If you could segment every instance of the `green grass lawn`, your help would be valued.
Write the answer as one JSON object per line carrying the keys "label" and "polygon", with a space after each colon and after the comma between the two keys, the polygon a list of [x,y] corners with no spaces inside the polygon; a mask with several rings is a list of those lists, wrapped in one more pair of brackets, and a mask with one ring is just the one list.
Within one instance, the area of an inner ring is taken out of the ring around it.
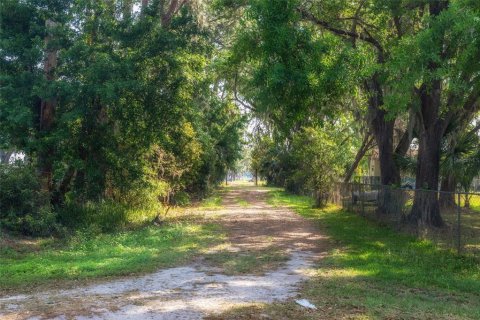
{"label": "green grass lawn", "polygon": [[292,195],[276,190],[270,192],[270,203],[279,206],[287,206],[301,215],[316,222],[320,229],[331,237],[332,248],[327,257],[320,262],[313,278],[304,284],[300,297],[308,299],[319,308],[315,311],[308,311],[291,302],[241,308],[220,316],[225,318],[248,319],[253,314],[265,313],[272,318],[295,319],[456,319],[480,319],[480,262],[471,258],[458,256],[448,251],[440,250],[429,242],[416,240],[411,237],[377,225],[353,214],[347,213],[334,206],[323,209],[311,209],[312,202],[310,198]]}
{"label": "green grass lawn", "polygon": [[[470,208],[471,210],[475,211],[480,212],[480,195],[476,194],[470,194],[469,196]],[[460,198],[460,204],[463,208],[465,204],[465,199],[466,195],[464,194],[462,194]],[[456,194],[455,197],[455,203],[458,204],[458,199]]]}
{"label": "green grass lawn", "polygon": [[210,223],[201,223],[193,221],[172,222],[159,227],[152,226],[141,229],[111,234],[90,236],[86,233],[80,233],[62,244],[62,240],[38,240],[33,244],[15,244],[11,246],[3,246],[0,250],[0,290],[24,290],[38,285],[53,286],[59,281],[64,282],[114,276],[118,276],[153,271],[161,267],[173,266],[186,262],[194,255],[224,239],[224,235],[217,225]]}
{"label": "green grass lawn", "polygon": [[219,209],[223,208],[222,203],[222,198],[221,194],[225,191],[221,188],[220,190],[216,190],[213,194],[202,200],[198,207],[198,209],[211,209],[209,210],[215,209]]}

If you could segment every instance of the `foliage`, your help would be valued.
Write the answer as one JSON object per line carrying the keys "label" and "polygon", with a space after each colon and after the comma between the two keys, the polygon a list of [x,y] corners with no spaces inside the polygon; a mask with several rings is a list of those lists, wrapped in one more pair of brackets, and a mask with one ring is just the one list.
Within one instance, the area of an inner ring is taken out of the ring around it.
{"label": "foliage", "polygon": [[312,127],[304,127],[294,134],[292,139],[283,144],[274,143],[267,136],[263,136],[255,146],[252,153],[255,155],[253,164],[259,162],[260,172],[270,185],[285,187],[288,191],[301,194],[309,194],[316,193],[319,206],[325,205],[329,192],[334,184],[339,180],[354,157],[356,149],[360,142],[353,136],[354,132],[351,126],[351,119],[344,118],[330,123],[326,123],[322,126]]}
{"label": "foliage", "polygon": [[[400,184],[403,166],[394,159],[404,159],[414,138],[418,139],[417,161],[406,161],[416,174],[417,185],[429,189],[438,189],[439,182],[441,145],[450,125],[465,127],[477,116],[479,108],[478,63],[478,4],[470,0],[413,2],[409,1],[321,1],[304,2],[292,0],[276,1],[251,0],[247,1],[216,1],[230,11],[242,12],[242,16],[235,29],[229,62],[238,100],[252,110],[258,119],[271,128],[269,135],[278,146],[272,157],[282,180],[302,179],[302,177],[285,177],[292,173],[279,164],[288,162],[291,141],[306,127],[320,125],[347,113],[364,125],[357,125],[357,136],[374,137],[379,157],[381,180],[383,184]],[[417,196],[408,219],[412,223],[420,222],[439,226],[443,225],[437,199]],[[365,150],[359,150],[359,155],[365,154]],[[467,173],[472,179],[474,171]]]}
{"label": "foliage", "polygon": [[475,73],[479,70],[480,66],[474,57],[479,56],[480,24],[478,17],[480,8],[473,2],[460,0],[451,2],[448,8],[442,11],[439,16],[430,16],[424,17],[423,26],[419,31],[403,38],[395,48],[392,53],[393,58],[389,64],[388,70],[390,75],[392,92],[387,107],[394,112],[407,107],[413,100],[418,106],[420,97],[410,89],[415,88],[419,89],[422,84],[431,87],[433,81],[443,79],[449,82],[441,87],[442,95],[450,98],[442,102],[441,114],[445,115],[454,110],[459,112],[470,97],[468,93],[476,95],[479,90]]}
{"label": "foliage", "polygon": [[[265,115],[274,122],[278,131],[287,133],[301,123],[311,122],[316,123],[322,122],[324,118],[333,116],[339,105],[338,99],[341,94],[350,90],[349,83],[353,75],[352,68],[356,61],[348,47],[344,46],[341,41],[326,34],[318,36],[312,30],[301,23],[300,17],[296,9],[299,4],[297,0],[268,1],[249,1],[239,27],[229,60],[236,70],[235,80],[245,100],[251,101],[255,112]],[[238,73],[243,77],[238,80]]]}
{"label": "foliage", "polygon": [[[416,172],[418,185],[436,190],[440,171],[440,153],[451,127],[466,127],[476,118],[479,108],[479,5],[473,0],[431,1],[368,1],[217,0],[205,7],[190,1],[143,1],[138,13],[130,1],[97,1],[5,0],[0,5],[0,69],[0,148],[24,152],[35,170],[41,192],[52,209],[31,208],[31,212],[53,212],[46,216],[72,226],[93,223],[92,212],[99,211],[97,220],[113,226],[99,226],[103,230],[127,225],[130,208],[144,217],[164,212],[167,207],[204,196],[232,170],[236,171],[242,152],[243,129],[248,116],[261,127],[250,148],[250,167],[272,183],[299,192],[315,191],[324,196],[349,164],[362,163],[353,156],[353,149],[362,146],[358,137],[374,137],[380,160],[382,180],[385,184],[399,183],[402,166],[393,159],[404,157],[413,138],[418,138],[419,156],[406,167]],[[436,200],[417,197],[408,221],[443,225]],[[469,153],[461,180],[465,186],[476,172],[473,152]],[[115,211],[110,222],[99,217],[109,210]]]}
{"label": "foliage", "polygon": [[446,136],[444,140],[443,155],[441,165],[442,172],[444,176],[450,174],[460,186],[463,192],[469,192],[473,180],[480,172],[480,159],[479,148],[480,139],[477,132],[477,128],[466,127],[468,128],[457,128],[461,132],[455,131]]}
{"label": "foliage", "polygon": [[257,179],[259,178],[258,173],[262,174],[270,180],[269,183],[273,183],[272,178],[273,175],[266,170],[266,166],[263,162],[267,161],[268,154],[270,150],[274,149],[274,144],[271,138],[266,134],[255,134],[250,138],[251,142],[249,157],[249,169],[255,174],[257,174]]}
{"label": "foliage", "polygon": [[[0,81],[0,124],[2,128],[0,146],[23,151],[36,169],[38,183],[53,212],[59,212],[59,221],[68,226],[92,224],[105,231],[126,225],[132,211],[151,216],[151,212],[163,212],[159,205],[188,202],[189,196],[204,195],[219,181],[240,156],[243,117],[228,95],[220,97],[216,89],[219,81],[212,66],[215,48],[212,34],[199,24],[199,15],[194,6],[182,2],[171,16],[165,16],[167,2],[149,1],[140,14],[133,14],[133,5],[119,1],[57,1],[37,0],[19,1],[6,0],[0,5],[1,19],[0,36],[2,47],[0,58],[2,73]],[[31,208],[32,213],[41,209]]]}
{"label": "foliage", "polygon": [[56,215],[52,211],[47,195],[41,191],[40,184],[33,168],[28,164],[18,162],[12,165],[0,164],[0,227],[15,232],[33,236],[43,236],[60,231],[59,227],[56,222]]}
{"label": "foliage", "polygon": [[[306,128],[293,139],[291,152],[295,168],[293,173],[287,183],[287,189],[299,189],[303,191],[312,190],[316,192],[317,196],[317,206],[324,206],[328,200],[328,194],[332,187],[340,178],[353,157],[355,148],[346,143],[345,138],[346,134],[338,134],[343,132],[337,128],[339,125],[328,125],[320,129],[310,128]],[[294,185],[289,188],[289,184]]]}

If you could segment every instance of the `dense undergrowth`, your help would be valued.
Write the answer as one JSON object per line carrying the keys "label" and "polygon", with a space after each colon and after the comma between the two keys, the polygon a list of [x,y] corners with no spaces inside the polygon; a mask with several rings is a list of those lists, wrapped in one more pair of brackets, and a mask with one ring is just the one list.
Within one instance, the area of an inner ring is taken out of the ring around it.
{"label": "dense undergrowth", "polygon": [[120,199],[115,199],[100,198],[96,200],[76,201],[74,193],[68,193],[69,197],[59,205],[53,206],[50,200],[52,196],[42,190],[40,181],[33,167],[27,163],[18,162],[13,164],[0,165],[0,222],[0,228],[14,235],[33,236],[46,237],[44,236],[66,237],[79,230],[87,229],[91,232],[97,233],[118,231],[123,229],[141,224],[154,218],[156,214],[162,210],[158,197],[159,190],[155,190],[146,186],[142,191],[135,194],[125,195]]}
{"label": "dense undergrowth", "polygon": [[61,203],[53,204],[51,200],[55,196],[43,190],[37,173],[32,165],[26,162],[17,162],[12,164],[0,164],[0,231],[16,237],[46,237],[67,238],[76,233],[85,231],[91,234],[112,233],[139,227],[150,224],[158,217],[162,218],[167,215],[170,208],[188,205],[199,198],[209,195],[203,205],[211,205],[218,204],[220,198],[212,186],[206,186],[200,190],[187,192],[180,189],[173,193],[171,185],[164,181],[153,179],[140,184],[135,188],[109,195],[100,195],[95,199],[85,198],[74,190],[67,192],[65,198]]}

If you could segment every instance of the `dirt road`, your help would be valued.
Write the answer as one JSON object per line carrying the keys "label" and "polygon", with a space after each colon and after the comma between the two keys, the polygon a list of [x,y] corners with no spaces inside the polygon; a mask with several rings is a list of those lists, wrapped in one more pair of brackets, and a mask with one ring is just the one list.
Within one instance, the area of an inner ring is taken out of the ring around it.
{"label": "dirt road", "polygon": [[[266,303],[290,299],[296,296],[299,284],[308,277],[316,260],[322,257],[327,247],[327,241],[311,223],[286,209],[270,206],[266,201],[268,190],[264,188],[238,185],[230,187],[222,194],[222,207],[202,212],[206,217],[214,217],[218,223],[222,225],[228,237],[225,243],[214,248],[206,256],[198,257],[188,265],[160,270],[152,274],[121,279],[73,289],[61,289],[0,298],[0,319],[14,319],[200,319],[207,315],[224,311],[231,307],[254,303]],[[251,266],[242,272],[229,271],[227,267],[232,264],[229,260]],[[275,251],[275,258],[263,259],[270,256]]]}

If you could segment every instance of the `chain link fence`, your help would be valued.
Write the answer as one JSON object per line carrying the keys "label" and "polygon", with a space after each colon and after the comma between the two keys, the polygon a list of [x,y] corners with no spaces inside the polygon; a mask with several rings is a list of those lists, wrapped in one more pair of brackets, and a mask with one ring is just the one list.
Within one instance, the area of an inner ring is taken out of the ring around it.
{"label": "chain link fence", "polygon": [[[441,247],[454,250],[459,253],[480,256],[480,193],[445,192],[430,190],[403,189],[375,184],[355,183],[339,183],[332,194],[332,201],[347,210],[366,218],[394,228],[394,229],[411,234],[423,239],[431,240]],[[414,224],[408,222],[415,196],[419,193],[425,193],[421,196],[435,197],[439,200],[440,214],[443,221],[443,227],[436,227]]]}

